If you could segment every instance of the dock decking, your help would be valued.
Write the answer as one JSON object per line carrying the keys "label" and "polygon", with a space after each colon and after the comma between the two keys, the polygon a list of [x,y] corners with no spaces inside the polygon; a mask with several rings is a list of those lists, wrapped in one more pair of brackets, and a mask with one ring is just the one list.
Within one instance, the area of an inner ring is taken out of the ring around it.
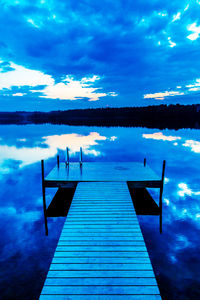
{"label": "dock decking", "polygon": [[[102,299],[106,300],[113,299],[129,299],[144,300],[142,299],[156,300],[161,299],[156,280],[141,231],[129,191],[127,186],[128,176],[125,175],[123,183],[115,178],[117,182],[79,182],[54,255],[44,286],[41,293],[40,300],[63,299],[89,299]],[[60,179],[51,173],[47,178],[50,182],[53,178]],[[110,181],[109,174],[104,173],[104,181]],[[66,174],[61,177],[60,183],[66,178]],[[80,179],[82,175],[78,175],[77,181],[85,181]],[[127,170],[120,169],[117,171],[123,171],[127,174]],[[155,181],[159,180],[156,176]]]}
{"label": "dock decking", "polygon": [[142,163],[136,162],[85,162],[82,164],[74,162],[67,165],[63,162],[55,166],[45,179],[45,183],[47,187],[63,186],[72,182],[89,182],[93,181],[98,182],[119,182],[123,181],[130,182],[136,187],[160,187],[161,179],[146,163],[145,167]]}

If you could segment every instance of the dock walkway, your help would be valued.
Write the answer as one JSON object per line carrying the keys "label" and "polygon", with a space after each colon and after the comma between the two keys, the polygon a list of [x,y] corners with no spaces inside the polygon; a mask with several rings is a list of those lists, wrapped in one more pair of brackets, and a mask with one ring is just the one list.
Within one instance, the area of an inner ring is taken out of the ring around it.
{"label": "dock walkway", "polygon": [[113,299],[157,300],[161,298],[155,277],[149,257],[126,182],[79,182],[55,252],[44,286],[41,293],[40,300],[63,299],[86,299],[90,300],[102,299],[106,300]]}

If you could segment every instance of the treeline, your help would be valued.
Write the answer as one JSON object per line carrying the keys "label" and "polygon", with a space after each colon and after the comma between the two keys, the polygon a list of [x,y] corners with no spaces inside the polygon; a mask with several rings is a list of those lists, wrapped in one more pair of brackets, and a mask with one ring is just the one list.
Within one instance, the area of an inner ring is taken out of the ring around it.
{"label": "treeline", "polygon": [[143,127],[164,129],[165,128],[173,129],[188,128],[200,128],[200,105],[165,105],[141,107],[110,108],[82,109],[62,111],[40,112],[0,112],[0,124],[42,124],[46,123],[57,124],[78,125],[97,126],[113,126],[136,127]]}

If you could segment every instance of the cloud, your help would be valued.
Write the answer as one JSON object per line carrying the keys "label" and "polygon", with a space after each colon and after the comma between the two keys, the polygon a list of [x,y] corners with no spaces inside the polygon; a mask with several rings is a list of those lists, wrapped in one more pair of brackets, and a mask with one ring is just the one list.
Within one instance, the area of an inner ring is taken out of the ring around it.
{"label": "cloud", "polygon": [[12,62],[9,62],[9,66],[11,69],[6,72],[0,73],[0,90],[5,89],[9,89],[14,86],[19,86],[17,87],[25,86],[29,86],[34,87],[40,85],[50,85],[54,83],[54,79],[49,75],[47,75],[42,72],[36,70],[32,70],[16,64]]}
{"label": "cloud", "polygon": [[169,45],[171,48],[176,46],[176,43],[174,42],[172,42],[171,37],[168,37]]}
{"label": "cloud", "polygon": [[25,93],[16,93],[12,94],[12,96],[23,96],[27,94]]}
{"label": "cloud", "polygon": [[65,150],[68,146],[71,154],[73,154],[80,151],[81,146],[85,154],[91,154],[96,156],[100,155],[100,152],[93,149],[90,149],[91,146],[95,146],[98,145],[98,141],[103,141],[107,140],[107,137],[103,136],[96,132],[92,132],[88,135],[81,135],[73,133],[71,134],[56,135],[43,137],[45,145],[46,143],[50,149],[58,149]]}
{"label": "cloud", "polygon": [[144,99],[153,99],[151,98],[158,100],[164,100],[166,96],[167,97],[184,95],[184,93],[183,92],[173,91],[164,91],[166,92],[161,92],[150,94],[146,94],[144,95]]}
{"label": "cloud", "polygon": [[[99,91],[102,87],[96,88],[92,86],[96,81],[100,80],[100,76],[94,75],[91,77],[85,77],[80,80],[76,80],[71,76],[66,76],[60,83],[56,83],[52,76],[48,75],[36,70],[32,70],[19,65],[14,64],[13,62],[9,62],[9,70],[0,73],[0,90],[3,90],[4,96],[11,88],[15,87],[19,88],[25,86],[29,88],[29,93],[37,93],[38,97],[44,98],[66,100],[75,100],[84,98],[88,98],[90,102],[91,101],[98,101],[101,97],[110,96],[117,96],[116,92],[111,92],[105,93]],[[12,96],[23,96],[27,93],[17,92],[11,93]],[[43,89],[39,89],[40,85],[45,87]],[[31,87],[35,87],[37,89],[31,89]]]}
{"label": "cloud", "polygon": [[[58,150],[65,150],[68,146],[70,149],[70,154],[74,155],[75,153],[80,151],[81,146],[85,155],[90,155],[97,156],[101,155],[101,151],[96,149],[100,141],[107,141],[114,142],[118,138],[113,136],[109,137],[103,136],[96,132],[91,132],[87,135],[83,135],[74,133],[68,134],[58,135],[44,136],[41,143],[47,147],[38,146],[34,147],[28,147],[23,145],[22,147],[4,145],[0,145],[0,162],[4,162],[7,160],[15,160],[20,162],[20,167],[22,167],[39,161],[42,159],[47,159],[56,155]],[[3,166],[4,173],[8,173],[10,169]],[[19,139],[17,140],[23,143],[26,142],[26,139]]]}
{"label": "cloud", "polygon": [[180,20],[181,14],[181,12],[176,13],[178,14],[173,15],[173,19],[172,22],[174,22],[178,20]]}
{"label": "cloud", "polygon": [[200,143],[199,141],[191,140],[186,140],[184,144],[183,145],[184,147],[188,147],[192,150],[191,151],[196,153],[200,153]]}
{"label": "cloud", "polygon": [[181,138],[182,137],[174,136],[167,136],[165,135],[161,132],[155,132],[157,133],[149,134],[143,134],[142,137],[146,139],[160,140],[167,141],[171,141],[180,140]]}
{"label": "cloud", "polygon": [[192,31],[193,33],[187,36],[187,38],[193,41],[197,39],[198,37],[199,39],[200,31],[200,26],[197,26],[196,22],[191,24],[187,27],[188,31]]}
{"label": "cloud", "polygon": [[41,91],[37,91],[35,92],[40,92],[44,95],[39,96],[41,97],[54,99],[69,100],[74,100],[84,98],[88,98],[90,102],[91,101],[96,101],[100,99],[102,97],[109,95],[108,93],[97,92],[101,88],[97,88],[91,87],[96,80],[100,80],[98,76],[94,76],[91,78],[84,78],[79,81],[68,76],[63,80],[64,81],[56,84],[50,85],[49,85],[42,90]]}
{"label": "cloud", "polygon": [[200,195],[200,191],[194,192],[196,191],[192,191],[192,189],[190,189],[186,183],[179,183],[178,185],[179,191],[177,192],[180,197],[190,196],[195,195]]}

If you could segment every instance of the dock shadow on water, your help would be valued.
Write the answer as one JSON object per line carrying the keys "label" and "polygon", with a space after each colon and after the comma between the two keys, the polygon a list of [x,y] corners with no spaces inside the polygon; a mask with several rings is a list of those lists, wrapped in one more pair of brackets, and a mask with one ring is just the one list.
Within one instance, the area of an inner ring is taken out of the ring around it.
{"label": "dock shadow on water", "polygon": [[53,198],[47,209],[47,217],[63,217],[67,216],[72,200],[76,189],[76,187],[74,188],[59,188]]}
{"label": "dock shadow on water", "polygon": [[129,186],[129,191],[136,211],[137,216],[138,215],[158,215],[160,214],[160,210],[159,207],[147,189],[143,188],[130,188]]}

